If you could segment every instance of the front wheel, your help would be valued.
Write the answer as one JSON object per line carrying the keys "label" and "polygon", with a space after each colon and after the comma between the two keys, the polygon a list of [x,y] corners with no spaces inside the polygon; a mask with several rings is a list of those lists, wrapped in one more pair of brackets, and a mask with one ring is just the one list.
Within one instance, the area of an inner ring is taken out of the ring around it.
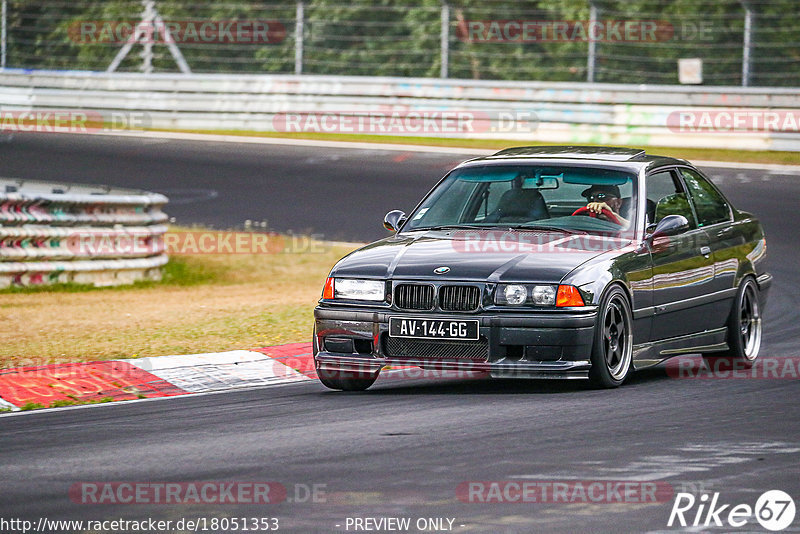
{"label": "front wheel", "polygon": [[614,286],[603,297],[599,310],[597,322],[595,326],[594,341],[591,357],[591,368],[589,372],[590,381],[595,387],[612,388],[620,386],[624,381],[631,369],[633,340],[631,308],[625,292],[619,286]]}
{"label": "front wheel", "polygon": [[727,324],[727,341],[729,349],[723,352],[704,354],[705,359],[711,363],[720,358],[725,358],[737,360],[747,368],[751,367],[759,355],[762,335],[762,324],[759,300],[758,288],[753,278],[746,278],[739,288]]}
{"label": "front wheel", "polygon": [[[380,371],[352,371],[323,369],[317,368],[316,372],[319,379],[322,384],[330,389],[346,391],[363,391],[370,387],[378,378]],[[319,347],[317,334],[315,325],[312,340],[312,346],[313,356],[315,360],[319,351]]]}
{"label": "front wheel", "polygon": [[369,388],[378,378],[380,371],[368,372],[370,371],[356,371],[317,369],[317,375],[322,384],[331,389],[346,391],[363,391]]}

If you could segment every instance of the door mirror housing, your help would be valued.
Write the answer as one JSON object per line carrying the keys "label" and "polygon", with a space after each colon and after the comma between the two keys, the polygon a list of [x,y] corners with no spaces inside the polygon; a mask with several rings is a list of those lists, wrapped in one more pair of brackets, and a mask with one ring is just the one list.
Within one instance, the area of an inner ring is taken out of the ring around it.
{"label": "door mirror housing", "polygon": [[687,218],[681,215],[669,215],[660,220],[658,224],[648,226],[646,230],[646,238],[652,240],[658,237],[675,235],[681,233],[689,229],[689,223]]}
{"label": "door mirror housing", "polygon": [[397,232],[401,226],[405,223],[406,219],[406,215],[403,211],[399,210],[394,210],[387,213],[384,219],[383,226],[388,230],[392,232]]}

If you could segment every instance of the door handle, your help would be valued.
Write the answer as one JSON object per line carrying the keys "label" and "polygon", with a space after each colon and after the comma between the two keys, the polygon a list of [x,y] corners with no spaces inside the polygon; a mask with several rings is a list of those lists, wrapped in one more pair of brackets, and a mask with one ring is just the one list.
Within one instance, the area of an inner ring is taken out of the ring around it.
{"label": "door handle", "polygon": [[700,253],[707,258],[708,258],[711,253],[711,248],[707,246],[702,246],[700,249]]}

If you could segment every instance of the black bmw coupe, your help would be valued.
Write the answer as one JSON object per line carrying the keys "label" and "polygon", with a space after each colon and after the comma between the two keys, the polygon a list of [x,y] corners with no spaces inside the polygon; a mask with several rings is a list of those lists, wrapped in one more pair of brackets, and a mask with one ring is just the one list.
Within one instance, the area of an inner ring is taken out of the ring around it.
{"label": "black bmw coupe", "polygon": [[365,390],[386,366],[416,366],[426,369],[483,371],[494,377],[535,378],[587,378],[599,387],[618,387],[632,371],[656,364],[678,354],[699,353],[708,358],[729,357],[748,367],[758,358],[762,332],[762,314],[772,276],[765,271],[766,239],[757,217],[734,208],[721,192],[689,162],[625,148],[565,146],[513,148],[462,163],[447,174],[409,215],[399,211],[388,212],[383,223],[394,235],[352,252],[333,267],[315,311],[314,355],[318,376],[326,387],[342,390]]}

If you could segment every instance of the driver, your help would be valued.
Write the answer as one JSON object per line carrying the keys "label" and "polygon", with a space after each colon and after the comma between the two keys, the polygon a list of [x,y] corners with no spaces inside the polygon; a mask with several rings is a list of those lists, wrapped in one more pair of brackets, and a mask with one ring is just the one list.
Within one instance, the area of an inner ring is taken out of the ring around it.
{"label": "driver", "polygon": [[628,220],[619,214],[623,202],[621,198],[619,187],[615,185],[594,185],[580,193],[588,200],[587,209],[591,212],[597,215],[602,215],[602,210],[607,209],[615,214],[619,220],[621,225],[626,227],[630,224]]}

